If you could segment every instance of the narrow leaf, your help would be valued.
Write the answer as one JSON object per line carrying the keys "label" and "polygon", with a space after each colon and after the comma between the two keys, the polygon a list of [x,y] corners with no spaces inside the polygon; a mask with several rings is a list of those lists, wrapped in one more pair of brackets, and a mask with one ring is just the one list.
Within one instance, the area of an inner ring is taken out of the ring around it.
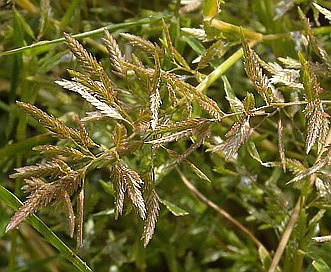
{"label": "narrow leaf", "polygon": [[172,214],[176,216],[184,216],[189,214],[188,212],[183,209],[179,207],[173,203],[167,200],[163,199],[161,201]]}

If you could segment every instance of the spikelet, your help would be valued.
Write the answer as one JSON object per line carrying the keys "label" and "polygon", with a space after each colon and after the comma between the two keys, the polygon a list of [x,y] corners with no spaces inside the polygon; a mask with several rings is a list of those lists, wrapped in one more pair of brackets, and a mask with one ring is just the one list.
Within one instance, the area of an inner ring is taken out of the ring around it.
{"label": "spikelet", "polygon": [[109,57],[113,67],[115,70],[117,75],[124,78],[126,75],[127,71],[126,67],[123,66],[124,59],[118,45],[116,41],[113,37],[109,32],[108,30],[104,30],[105,38],[103,38],[103,42],[104,41],[109,54]]}
{"label": "spikelet", "polygon": [[103,68],[93,56],[76,40],[66,33],[64,33],[64,36],[68,46],[71,51],[79,61],[81,63],[82,67],[86,72],[95,77],[101,82],[103,87],[103,88],[99,90],[104,92],[104,96],[110,96],[114,95],[111,82],[107,74]]}
{"label": "spikelet", "polygon": [[[309,21],[304,14],[300,8],[298,10],[301,21],[303,24],[306,35],[309,41],[309,44],[315,53],[316,54],[319,56],[328,67],[329,71],[331,68],[331,59],[326,51],[317,41],[312,31]],[[322,11],[322,9],[319,10]],[[324,8],[323,12],[325,10]]]}
{"label": "spikelet", "polygon": [[122,214],[123,210],[125,194],[126,192],[134,207],[136,208],[142,219],[146,219],[146,208],[144,199],[141,190],[141,185],[143,185],[143,182],[140,177],[138,173],[133,170],[128,168],[118,162],[112,169],[111,179],[114,187],[115,197],[115,218]]}
{"label": "spikelet", "polygon": [[146,40],[141,37],[132,34],[126,33],[121,33],[120,35],[131,43],[132,45],[140,47],[143,50],[149,53],[153,53],[152,54],[155,52],[156,48],[150,41]]}
{"label": "spikelet", "polygon": [[106,116],[116,119],[121,120],[122,120],[129,122],[123,118],[120,113],[118,113],[116,109],[109,105],[104,102],[101,101],[89,93],[90,89],[80,83],[71,81],[64,79],[60,80],[62,81],[56,81],[56,83],[66,89],[76,92],[82,96],[85,100],[97,108],[100,112]]}
{"label": "spikelet", "polygon": [[114,166],[112,169],[111,176],[111,181],[113,185],[114,190],[115,204],[115,219],[118,219],[118,215],[122,215],[123,211],[125,194],[126,189],[124,184],[123,179],[120,178],[120,174],[119,167]]}
{"label": "spikelet", "polygon": [[286,161],[284,148],[283,137],[283,124],[281,118],[280,118],[278,122],[278,147],[279,151],[280,159],[283,169],[284,172],[286,172]]}
{"label": "spikelet", "polygon": [[30,104],[18,101],[15,103],[22,108],[31,116],[37,120],[44,126],[52,132],[58,137],[66,138],[70,138],[70,131],[64,124],[54,117],[50,115],[49,115],[36,107]]}
{"label": "spikelet", "polygon": [[275,63],[268,63],[272,68],[272,75],[270,79],[270,83],[275,84],[281,84],[293,89],[297,89],[302,90],[303,88],[303,84],[298,82],[298,80],[300,76],[300,70],[298,69],[287,69],[280,66],[279,64]]}
{"label": "spikelet", "polygon": [[248,119],[247,119],[243,121],[236,122],[227,133],[226,135],[227,139],[222,143],[212,148],[212,152],[220,152],[220,151],[224,152],[225,158],[227,160],[236,155],[240,147],[244,142],[248,140],[252,132]]}
{"label": "spikelet", "polygon": [[10,175],[10,178],[14,179],[18,178],[23,179],[27,179],[33,177],[48,177],[52,179],[53,178],[61,174],[62,172],[58,163],[53,161],[54,162],[48,162],[43,164],[39,164],[30,166],[26,166],[18,168],[15,169],[16,173]]}
{"label": "spikelet", "polygon": [[140,189],[143,182],[140,177],[138,173],[133,170],[126,167],[122,165],[117,166],[118,170],[120,183],[124,185],[128,195],[131,201],[136,208],[137,208],[141,218],[144,219],[146,218],[146,211],[145,202],[144,200]]}
{"label": "spikelet", "polygon": [[84,184],[83,186],[84,182],[83,180],[82,188],[79,193],[78,195],[77,202],[77,245],[78,247],[82,247],[83,245],[83,230],[84,212]]}
{"label": "spikelet", "polygon": [[150,92],[150,108],[152,115],[152,117],[150,121],[152,130],[155,130],[159,120],[159,109],[162,103],[161,97],[159,92],[160,82],[160,77],[161,71],[159,55],[156,49],[154,53],[155,64],[154,75],[153,75],[151,91]]}
{"label": "spikelet", "polygon": [[75,217],[74,212],[71,201],[70,197],[67,191],[64,191],[62,196],[64,207],[64,209],[68,219],[69,231],[69,236],[72,238],[74,234],[75,222]]}
{"label": "spikelet", "polygon": [[24,203],[14,215],[11,219],[9,223],[6,228],[6,232],[7,232],[17,227],[18,225],[32,214],[49,203],[55,198],[57,198],[58,192],[55,187],[48,183],[44,183],[41,179],[32,178],[26,181],[30,189],[26,189],[32,192]]}
{"label": "spikelet", "polygon": [[147,214],[144,224],[142,236],[142,240],[144,241],[144,246],[146,247],[153,235],[157,220],[159,213],[160,207],[159,205],[160,199],[154,188],[154,182],[150,176],[149,176],[144,179],[145,181],[143,189],[146,206],[146,211],[147,209],[146,216]]}
{"label": "spikelet", "polygon": [[221,56],[225,53],[226,47],[223,40],[219,40],[215,42],[214,42],[208,49],[204,51],[199,60],[198,66],[197,66],[196,70],[199,70],[204,68],[207,67],[214,58],[217,54],[217,56]]}
{"label": "spikelet", "polygon": [[260,95],[266,103],[267,105],[274,101],[275,99],[269,87],[269,80],[265,74],[264,74],[260,64],[262,62],[258,56],[249,46],[245,40],[244,39],[242,43],[243,45],[245,70],[247,75],[250,79],[255,89]]}
{"label": "spikelet", "polygon": [[[62,156],[63,159],[68,160],[78,161],[83,159],[85,157],[83,153],[76,149],[69,147],[60,146],[48,145],[42,145],[40,146],[34,147],[33,150],[37,151],[41,151],[39,152],[47,154],[54,156]],[[15,176],[11,177],[14,178],[15,178]]]}
{"label": "spikelet", "polygon": [[180,29],[182,30],[180,31],[184,32],[184,33],[196,38],[199,40],[204,41],[208,41],[208,36],[205,31],[204,29],[196,28],[184,28],[186,27]]}

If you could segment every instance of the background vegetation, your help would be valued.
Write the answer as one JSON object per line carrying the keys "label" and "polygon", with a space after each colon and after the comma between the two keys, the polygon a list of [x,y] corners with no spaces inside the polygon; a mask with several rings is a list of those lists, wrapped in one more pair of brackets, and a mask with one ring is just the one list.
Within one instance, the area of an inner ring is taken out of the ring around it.
{"label": "background vegetation", "polygon": [[[312,1],[241,0],[220,2],[218,11],[216,1],[80,1],[17,1],[2,1],[0,11],[0,238],[0,271],[330,271],[330,202],[331,196],[329,115],[330,111],[330,32],[331,6],[329,1]],[[85,195],[83,229],[79,224],[83,190]],[[60,189],[54,193],[35,190],[48,184]],[[65,183],[72,173],[81,174],[74,185]],[[19,222],[38,209],[37,217],[32,216],[16,228]],[[26,201],[20,214],[12,215],[21,205],[19,200]],[[97,109],[99,116],[86,114]],[[155,232],[150,240],[156,218]],[[60,180],[64,187],[56,187]],[[112,83],[103,91],[108,81]]]}

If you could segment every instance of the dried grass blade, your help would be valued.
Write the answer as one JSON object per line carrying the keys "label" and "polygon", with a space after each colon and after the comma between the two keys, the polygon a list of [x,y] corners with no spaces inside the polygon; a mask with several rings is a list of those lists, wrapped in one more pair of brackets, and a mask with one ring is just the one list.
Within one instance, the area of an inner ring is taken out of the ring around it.
{"label": "dried grass blade", "polygon": [[74,212],[70,198],[70,197],[67,191],[64,191],[63,194],[64,209],[68,218],[69,234],[70,237],[73,238],[75,226],[75,217]]}
{"label": "dried grass blade", "polygon": [[78,195],[77,202],[77,247],[79,248],[83,246],[83,234],[84,210],[84,183],[83,181],[82,187]]}

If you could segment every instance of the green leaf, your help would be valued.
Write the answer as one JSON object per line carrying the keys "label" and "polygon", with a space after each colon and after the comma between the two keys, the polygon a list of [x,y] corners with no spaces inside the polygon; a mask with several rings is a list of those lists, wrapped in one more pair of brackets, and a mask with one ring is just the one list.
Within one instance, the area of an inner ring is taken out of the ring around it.
{"label": "green leaf", "polygon": [[209,0],[205,1],[203,12],[204,19],[206,20],[214,18],[219,12],[218,0]]}
{"label": "green leaf", "polygon": [[81,0],[73,0],[67,9],[65,14],[64,15],[61,20],[61,29],[64,29],[70,22],[74,16],[75,12],[76,9],[80,7],[81,3]]}
{"label": "green leaf", "polygon": [[315,268],[317,272],[327,272],[331,271],[331,269],[328,265],[317,253],[311,252],[302,252],[303,254],[312,259],[313,259],[312,264],[314,268]]}
{"label": "green leaf", "polygon": [[14,8],[13,11],[15,20],[16,20],[25,31],[31,38],[35,40],[34,32],[33,31],[29,24],[25,21],[24,17]]}
{"label": "green leaf", "polygon": [[318,271],[316,272],[327,272],[331,271],[331,269],[322,258],[318,257],[312,262],[313,267]]}
{"label": "green leaf", "polygon": [[[230,102],[233,101],[237,101],[240,103],[242,102],[237,98],[231,85],[230,84],[230,83],[225,75],[222,75],[221,78],[223,80],[224,88],[227,100],[229,101],[231,109],[234,113],[240,113],[241,111],[238,106],[235,106],[235,104]],[[239,119],[239,115],[237,119],[238,121]]]}
{"label": "green leaf", "polygon": [[189,213],[183,209],[179,207],[171,202],[167,200],[161,200],[161,201],[172,214],[176,216],[181,216],[188,215]]}

